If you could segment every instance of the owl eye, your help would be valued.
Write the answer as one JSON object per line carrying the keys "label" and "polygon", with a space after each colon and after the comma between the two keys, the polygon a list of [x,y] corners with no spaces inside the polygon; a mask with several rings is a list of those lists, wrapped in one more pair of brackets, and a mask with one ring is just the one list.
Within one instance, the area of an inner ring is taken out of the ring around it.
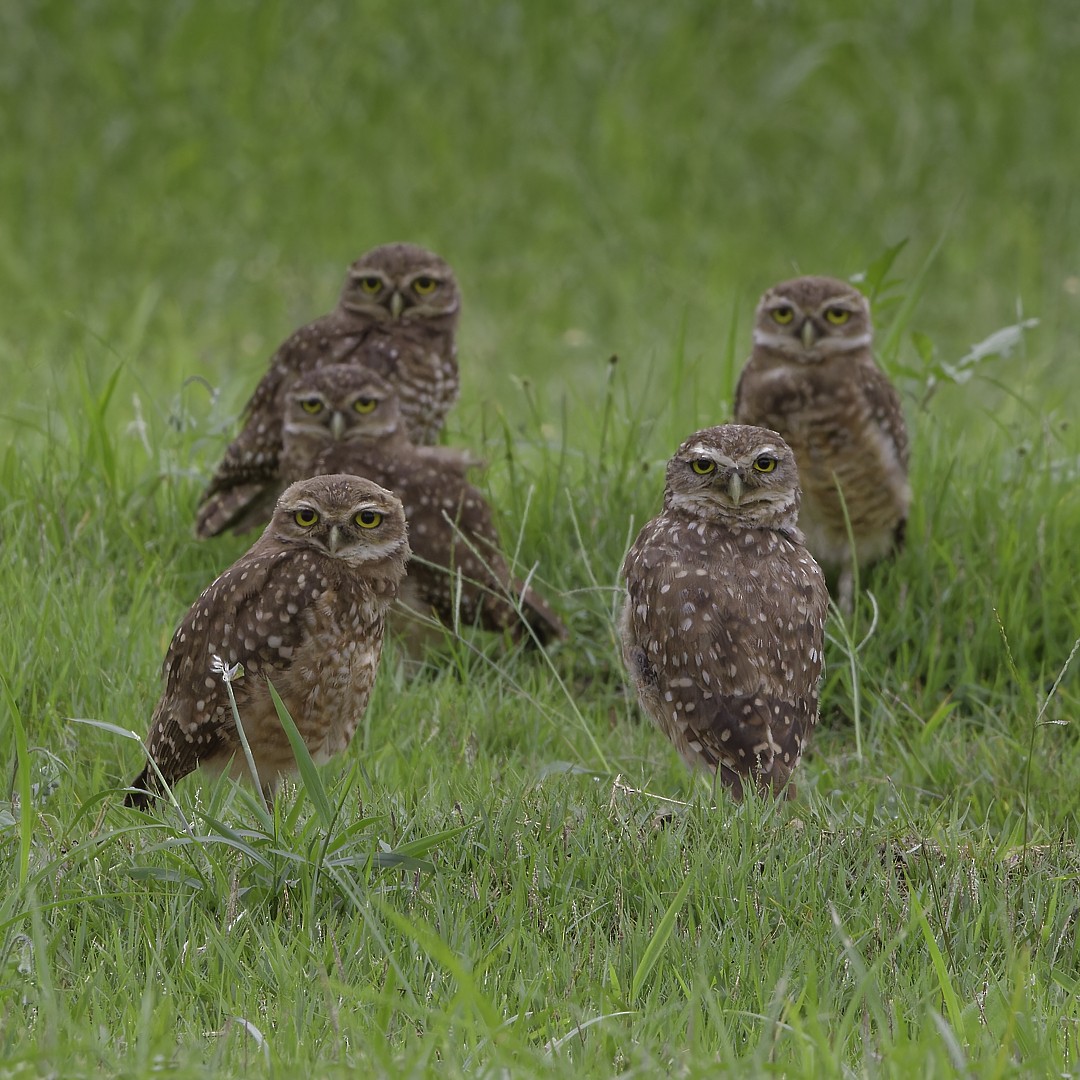
{"label": "owl eye", "polygon": [[361,290],[365,293],[372,295],[377,293],[381,290],[383,283],[380,277],[373,275],[367,275],[358,279]]}
{"label": "owl eye", "polygon": [[419,295],[424,296],[429,295],[435,290],[437,283],[436,279],[430,276],[423,275],[416,278],[413,283],[413,289]]}
{"label": "owl eye", "polygon": [[828,322],[833,325],[838,326],[845,324],[850,318],[850,312],[845,309],[838,307],[831,307],[826,309],[825,313],[825,317]]}
{"label": "owl eye", "polygon": [[767,454],[759,456],[754,462],[753,465],[754,470],[763,473],[770,473],[775,470],[778,462],[776,458]]}
{"label": "owl eye", "polygon": [[696,474],[702,475],[706,475],[716,470],[716,463],[709,459],[698,459],[691,462],[691,467]]}
{"label": "owl eye", "polygon": [[353,407],[355,411],[361,414],[367,414],[372,412],[378,403],[377,399],[368,397],[360,397],[355,400]]}
{"label": "owl eye", "polygon": [[317,414],[323,410],[323,402],[318,398],[313,398],[301,399],[300,404],[304,412],[313,415]]}
{"label": "owl eye", "polygon": [[361,528],[370,529],[375,528],[380,525],[383,519],[383,515],[371,509],[366,509],[359,512],[356,516],[354,520]]}
{"label": "owl eye", "polygon": [[319,513],[313,509],[305,507],[298,510],[294,515],[294,519],[298,525],[307,528],[312,526],[319,521]]}
{"label": "owl eye", "polygon": [[789,306],[785,305],[774,309],[771,312],[772,317],[777,324],[786,325],[791,323],[794,317],[794,309]]}

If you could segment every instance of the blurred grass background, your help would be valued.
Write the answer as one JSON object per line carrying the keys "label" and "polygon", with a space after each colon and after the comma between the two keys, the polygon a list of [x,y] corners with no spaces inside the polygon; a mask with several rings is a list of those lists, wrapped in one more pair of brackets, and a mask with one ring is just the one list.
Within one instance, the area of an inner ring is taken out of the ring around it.
{"label": "blurred grass background", "polygon": [[1076,393],[1069,357],[1080,347],[1077,168],[1080,26],[1071,6],[911,2],[871,15],[855,0],[816,7],[772,0],[755,3],[447,3],[388,10],[376,3],[89,3],[18,3],[0,13],[2,119],[0,329],[15,398],[39,411],[41,391],[96,341],[106,342],[155,391],[199,372],[241,403],[272,349],[293,327],[332,307],[346,263],[376,243],[408,237],[446,254],[460,275],[467,299],[461,335],[467,405],[487,395],[515,410],[511,375],[539,374],[545,397],[596,392],[609,353],[618,353],[636,375],[657,364],[659,389],[677,341],[690,361],[716,362],[730,332],[744,349],[754,302],[767,284],[798,272],[855,273],[901,239],[910,241],[900,270],[911,277],[940,241],[914,321],[949,359],[1022,312],[1038,314],[1041,363],[1030,377],[1050,399]]}

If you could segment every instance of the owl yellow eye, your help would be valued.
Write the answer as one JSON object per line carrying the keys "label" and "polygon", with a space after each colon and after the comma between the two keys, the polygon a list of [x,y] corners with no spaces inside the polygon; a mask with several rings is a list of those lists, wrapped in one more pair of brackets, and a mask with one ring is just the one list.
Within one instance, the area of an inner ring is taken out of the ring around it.
{"label": "owl yellow eye", "polygon": [[319,518],[318,512],[313,509],[304,507],[298,510],[294,515],[294,519],[298,525],[307,528],[312,526],[318,522]]}
{"label": "owl yellow eye", "polygon": [[370,413],[375,409],[378,402],[375,398],[365,397],[359,397],[354,403],[353,407],[355,411],[361,414],[366,414]]}
{"label": "owl yellow eye", "polygon": [[838,326],[845,324],[850,318],[850,312],[842,308],[836,307],[831,307],[825,310],[825,318],[830,324]]}
{"label": "owl yellow eye", "polygon": [[772,317],[777,324],[786,325],[791,323],[794,317],[794,308],[785,305],[771,310]]}
{"label": "owl yellow eye", "polygon": [[373,510],[366,509],[359,512],[356,516],[354,520],[361,528],[370,529],[374,528],[381,524],[383,519],[383,515]]}
{"label": "owl yellow eye", "polygon": [[753,466],[754,470],[763,473],[769,473],[775,470],[777,463],[777,459],[770,455],[761,455],[754,461]]}
{"label": "owl yellow eye", "polygon": [[382,279],[377,276],[370,275],[359,278],[359,284],[362,291],[367,294],[372,295],[378,293],[381,289],[383,284]]}
{"label": "owl yellow eye", "polygon": [[716,463],[709,459],[698,459],[691,462],[691,467],[696,474],[702,475],[706,475],[716,470]]}
{"label": "owl yellow eye", "polygon": [[413,283],[413,289],[419,295],[424,296],[429,295],[435,290],[437,283],[436,279],[427,275],[423,275],[415,279]]}
{"label": "owl yellow eye", "polygon": [[300,405],[304,412],[313,415],[317,414],[323,410],[323,402],[317,398],[308,398],[300,401]]}

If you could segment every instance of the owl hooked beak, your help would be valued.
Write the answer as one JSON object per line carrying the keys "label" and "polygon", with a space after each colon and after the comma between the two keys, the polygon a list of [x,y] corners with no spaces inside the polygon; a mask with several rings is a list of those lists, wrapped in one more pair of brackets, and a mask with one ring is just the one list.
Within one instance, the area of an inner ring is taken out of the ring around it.
{"label": "owl hooked beak", "polygon": [[346,428],[345,416],[339,411],[335,410],[332,415],[330,425],[330,430],[334,440],[340,440]]}
{"label": "owl hooked beak", "polygon": [[390,304],[390,308],[392,316],[395,320],[399,319],[404,308],[404,298],[399,290],[395,290],[391,297]]}
{"label": "owl hooked beak", "polygon": [[330,530],[328,540],[328,548],[331,555],[336,554],[340,541],[340,526],[334,524]]}
{"label": "owl hooked beak", "polygon": [[728,493],[732,503],[735,507],[739,507],[744,487],[742,478],[737,470],[732,470],[728,482]]}
{"label": "owl hooked beak", "polygon": [[812,319],[808,318],[803,323],[800,332],[800,337],[805,348],[809,349],[813,347],[817,340],[818,334]]}

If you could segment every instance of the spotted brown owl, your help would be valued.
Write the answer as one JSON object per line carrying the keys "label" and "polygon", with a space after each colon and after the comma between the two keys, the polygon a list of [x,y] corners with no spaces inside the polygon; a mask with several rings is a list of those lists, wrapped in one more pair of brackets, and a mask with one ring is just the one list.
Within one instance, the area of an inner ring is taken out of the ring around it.
{"label": "spotted brown owl", "polygon": [[461,298],[453,271],[441,257],[412,244],[397,243],[373,248],[350,266],[337,309],[298,330],[280,346],[245,409],[244,427],[228,448],[201,500],[196,519],[196,535],[206,538],[229,529],[240,532],[260,525],[268,518],[278,489],[282,425],[287,390],[294,377],[320,366],[355,359],[387,378],[398,392],[403,423],[414,442],[434,444],[459,390],[455,337]]}
{"label": "spotted brown owl", "polygon": [[[463,450],[412,445],[402,422],[397,394],[385,378],[357,364],[323,366],[294,381],[286,398],[282,470],[285,479],[327,472],[349,471],[361,474],[394,491],[405,506],[413,554],[401,593],[402,604],[429,619],[432,615],[449,628],[461,621],[494,631],[509,631],[513,637],[542,644],[567,635],[564,625],[535,589],[513,578],[501,547],[489,504],[481,492],[467,481],[466,469],[476,461]],[[394,623],[415,639],[422,627],[414,619],[411,626]]]}
{"label": "spotted brown owl", "polygon": [[773,286],[758,304],[753,335],[753,351],[739,379],[735,397],[735,418],[738,423],[759,425],[778,431],[790,445],[798,463],[803,498],[800,522],[808,547],[829,575],[842,610],[852,611],[854,578],[851,536],[858,566],[865,567],[888,555],[902,543],[911,497],[908,476],[909,444],[899,394],[875,362],[871,348],[872,326],[867,300],[854,286],[832,278],[804,277]]}
{"label": "spotted brown owl", "polygon": [[[405,516],[399,499],[378,485],[352,475],[326,475],[292,484],[279,498],[271,522],[254,546],[199,596],[174,635],[163,666],[165,689],[151,720],[146,750],[170,786],[198,767],[244,777],[246,768],[220,668],[242,665],[233,686],[241,719],[267,799],[281,776],[294,768],[294,755],[270,697],[268,681],[277,689],[315,761],[322,762],[346,748],[368,703],[379,663],[386,612],[398,593],[409,554]],[[125,804],[145,809],[160,785],[149,765],[133,782]]]}
{"label": "spotted brown owl", "polygon": [[804,545],[797,523],[800,493],[794,454],[775,432],[752,426],[730,425],[700,430],[684,442],[668,463],[663,511],[644,526],[623,563],[626,597],[619,628],[624,659],[641,704],[691,768],[704,768],[741,799],[745,783],[763,792],[794,794],[789,783],[817,718],[828,595],[822,571]]}

